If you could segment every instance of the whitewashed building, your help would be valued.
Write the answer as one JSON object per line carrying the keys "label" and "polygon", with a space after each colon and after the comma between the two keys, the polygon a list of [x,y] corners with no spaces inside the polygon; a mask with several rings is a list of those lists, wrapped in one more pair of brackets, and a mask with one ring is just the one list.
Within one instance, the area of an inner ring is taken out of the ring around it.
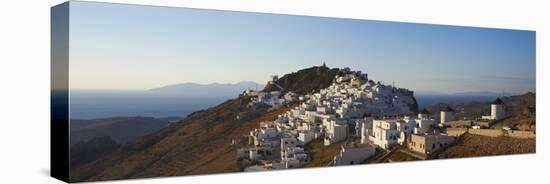
{"label": "whitewashed building", "polygon": [[419,153],[426,155],[428,155],[434,152],[444,148],[448,146],[454,142],[455,141],[455,137],[450,136],[442,134],[423,134],[419,135],[412,135],[411,137],[411,141],[408,145],[408,148],[413,151]]}
{"label": "whitewashed building", "polygon": [[299,140],[305,143],[308,143],[313,140],[317,138],[318,134],[317,134],[313,131],[301,131],[303,132],[299,132],[298,136],[298,140]]}
{"label": "whitewashed building", "polygon": [[454,110],[449,106],[445,107],[440,113],[440,123],[444,124],[449,122],[454,121]]}
{"label": "whitewashed building", "polygon": [[393,119],[389,119],[391,120],[373,120],[373,125],[372,132],[369,136],[369,140],[374,144],[382,148],[387,149],[397,144],[398,140],[401,135],[397,128],[397,123],[396,125],[397,120]]}
{"label": "whitewashed building", "polygon": [[415,119],[416,124],[414,130],[414,134],[423,134],[429,132],[432,127],[436,125],[436,124],[435,120],[430,117],[430,112],[425,109],[421,111],[418,116],[417,119]]}
{"label": "whitewashed building", "polygon": [[482,119],[493,120],[499,120],[505,117],[505,112],[503,107],[503,103],[501,99],[499,98],[496,99],[496,100],[491,103],[491,114],[487,116],[482,116]]}
{"label": "whitewashed building", "polygon": [[359,164],[375,154],[375,147],[368,144],[360,144],[362,145],[347,146],[349,147],[342,146],[338,155],[335,156],[333,160],[332,165],[338,166],[339,165],[350,165]]}
{"label": "whitewashed building", "polygon": [[324,145],[327,146],[333,143],[340,142],[346,140],[348,135],[348,127],[347,122],[345,122],[334,120],[328,120],[324,122],[326,130],[325,134]]}

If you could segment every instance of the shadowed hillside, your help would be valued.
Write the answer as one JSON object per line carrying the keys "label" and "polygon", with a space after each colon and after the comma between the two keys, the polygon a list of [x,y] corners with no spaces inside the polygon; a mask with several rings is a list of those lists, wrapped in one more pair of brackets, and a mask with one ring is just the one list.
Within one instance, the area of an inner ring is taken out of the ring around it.
{"label": "shadowed hillside", "polygon": [[131,140],[149,133],[151,133],[165,127],[172,121],[181,118],[163,118],[141,117],[117,117],[115,118],[107,118],[87,120],[71,120],[70,132],[71,134],[71,144],[75,144],[83,141],[87,141],[96,138],[106,136],[111,138],[119,144],[123,144]]}
{"label": "shadowed hillside", "polygon": [[111,153],[121,146],[109,137],[98,137],[87,141],[83,141],[78,143],[71,146],[70,151],[70,167],[77,167],[95,160]]}

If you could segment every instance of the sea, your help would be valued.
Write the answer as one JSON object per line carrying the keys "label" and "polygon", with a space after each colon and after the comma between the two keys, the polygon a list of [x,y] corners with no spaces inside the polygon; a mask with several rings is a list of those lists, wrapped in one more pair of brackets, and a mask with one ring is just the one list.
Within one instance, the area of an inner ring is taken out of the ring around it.
{"label": "sea", "polygon": [[[136,91],[71,91],[70,96],[70,110],[69,114],[71,119],[91,119],[117,117],[128,117],[139,116],[160,118],[171,117],[184,117],[193,112],[211,107],[213,107],[237,96],[190,96],[174,94],[164,94]],[[420,109],[440,103],[456,104],[474,101],[480,101],[482,102],[495,100],[495,96],[468,96],[446,95],[415,95]]]}
{"label": "sea", "polygon": [[235,96],[191,96],[172,94],[162,94],[146,92],[122,91],[71,91],[69,103],[70,105],[70,119],[91,119],[117,117],[130,117],[139,116],[159,118],[172,117],[184,117],[193,112],[215,106],[225,101],[237,97]]}

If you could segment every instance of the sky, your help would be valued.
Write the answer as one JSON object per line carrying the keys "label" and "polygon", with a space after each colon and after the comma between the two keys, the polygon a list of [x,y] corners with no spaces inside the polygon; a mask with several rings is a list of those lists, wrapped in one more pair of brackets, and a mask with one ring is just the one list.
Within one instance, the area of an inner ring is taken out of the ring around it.
{"label": "sky", "polygon": [[370,79],[417,91],[431,91],[448,93],[474,91],[486,91],[502,93],[521,93],[535,90],[535,31],[527,31],[449,26],[316,17],[206,10],[72,1],[70,9],[70,87],[76,89],[96,89],[141,90],[188,82],[205,84],[212,83],[236,83],[242,81],[253,81],[264,84],[272,74],[281,75],[321,64],[325,61],[328,67],[335,68],[347,67],[368,73]]}

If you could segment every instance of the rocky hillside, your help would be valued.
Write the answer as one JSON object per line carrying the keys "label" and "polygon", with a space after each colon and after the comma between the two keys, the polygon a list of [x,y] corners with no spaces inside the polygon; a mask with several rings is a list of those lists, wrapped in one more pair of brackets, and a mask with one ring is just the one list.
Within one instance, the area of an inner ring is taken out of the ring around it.
{"label": "rocky hillside", "polygon": [[[247,131],[237,131],[245,126],[244,123],[258,117],[266,109],[259,107],[255,109],[246,107],[247,99],[233,99],[225,102],[216,107],[194,113],[189,116],[183,122],[130,142],[111,154],[83,166],[71,169],[71,180],[76,181],[89,181],[134,178],[161,176],[182,175],[192,173],[202,166],[214,159],[227,154],[230,150],[231,139],[238,137]],[[225,166],[220,166],[218,172],[227,172],[232,171],[234,162],[224,161],[220,164],[230,164]],[[236,119],[236,115],[240,115],[240,119]]]}
{"label": "rocky hillside", "polygon": [[95,138],[108,136],[119,144],[123,144],[131,140],[149,133],[151,133],[167,126],[172,121],[181,118],[163,118],[141,117],[116,117],[114,118],[106,118],[87,120],[71,120],[70,132],[71,134],[71,144],[75,144],[84,141],[88,141]]}
{"label": "rocky hillside", "polygon": [[521,95],[505,97],[501,98],[502,99],[505,112],[510,115],[517,115],[523,112],[527,109],[530,108],[534,110],[536,107],[536,94],[530,92],[525,94]]}
{"label": "rocky hillside", "polygon": [[83,141],[75,144],[71,146],[70,151],[70,163],[71,167],[77,167],[86,164],[95,160],[111,153],[121,146],[109,137],[105,136],[106,137],[100,137],[92,139],[88,141]]}
{"label": "rocky hillside", "polygon": [[[215,107],[193,113],[179,123],[169,126],[149,135],[130,141],[111,153],[81,166],[71,168],[71,181],[91,181],[149,177],[213,173],[230,172],[238,171],[236,152],[237,146],[230,145],[232,139],[239,140],[242,145],[248,140],[241,140],[243,136],[258,126],[261,121],[274,120],[278,115],[287,111],[290,107],[284,108],[271,112],[267,112],[268,106],[259,105],[251,107],[247,106],[251,100],[243,96],[225,102]],[[314,67],[283,76],[281,84],[296,92],[317,91],[329,85],[334,77],[340,70]]]}
{"label": "rocky hillside", "polygon": [[[293,73],[287,74],[280,78],[276,83],[285,89],[285,90],[300,94],[308,94],[317,92],[321,89],[329,87],[334,81],[335,76],[342,76],[351,73],[352,71],[344,69],[332,68],[332,69],[325,66],[317,66],[309,68],[303,69]],[[418,104],[414,95],[413,91],[407,89],[401,88],[397,88],[400,92],[413,98],[414,103],[409,106],[414,113],[418,113]],[[270,92],[270,91],[279,90],[279,88],[272,84],[267,84],[263,91]]]}
{"label": "rocky hillside", "polygon": [[[88,163],[71,168],[71,181],[93,181],[151,177],[234,172],[239,172],[239,167],[237,163],[237,149],[248,143],[247,134],[252,130],[258,127],[261,121],[274,121],[278,115],[285,113],[298,104],[291,104],[277,110],[268,112],[268,106],[264,104],[249,106],[250,98],[243,95],[237,98],[229,100],[217,106],[192,113],[180,122],[169,126],[158,131],[130,141],[108,154]],[[336,75],[343,72],[338,69],[331,69],[324,67],[313,67],[283,76],[278,83],[293,92],[305,94],[328,87]],[[263,90],[267,91],[274,90],[273,86],[268,86]],[[236,144],[231,144],[234,139]]]}
{"label": "rocky hillside", "polygon": [[457,143],[451,146],[442,152],[438,154],[437,158],[459,158],[474,157],[485,156],[506,155],[513,154],[536,153],[536,139],[523,139],[507,137],[491,137],[469,134],[467,133],[459,139]]}
{"label": "rocky hillside", "polygon": [[508,117],[498,121],[495,124],[491,125],[491,128],[496,129],[501,129],[506,126],[514,130],[533,131],[537,132],[536,131],[536,112],[526,109],[525,111],[519,114],[511,116]]}
{"label": "rocky hillside", "polygon": [[[336,68],[332,69],[325,67],[322,66],[318,67],[313,67],[305,69],[300,70],[296,72],[285,75],[278,80],[277,84],[289,91],[300,94],[307,94],[318,91],[331,85],[336,75],[342,75],[348,73],[344,71]],[[264,91],[268,91],[280,90],[276,86],[269,84],[264,88]]]}

